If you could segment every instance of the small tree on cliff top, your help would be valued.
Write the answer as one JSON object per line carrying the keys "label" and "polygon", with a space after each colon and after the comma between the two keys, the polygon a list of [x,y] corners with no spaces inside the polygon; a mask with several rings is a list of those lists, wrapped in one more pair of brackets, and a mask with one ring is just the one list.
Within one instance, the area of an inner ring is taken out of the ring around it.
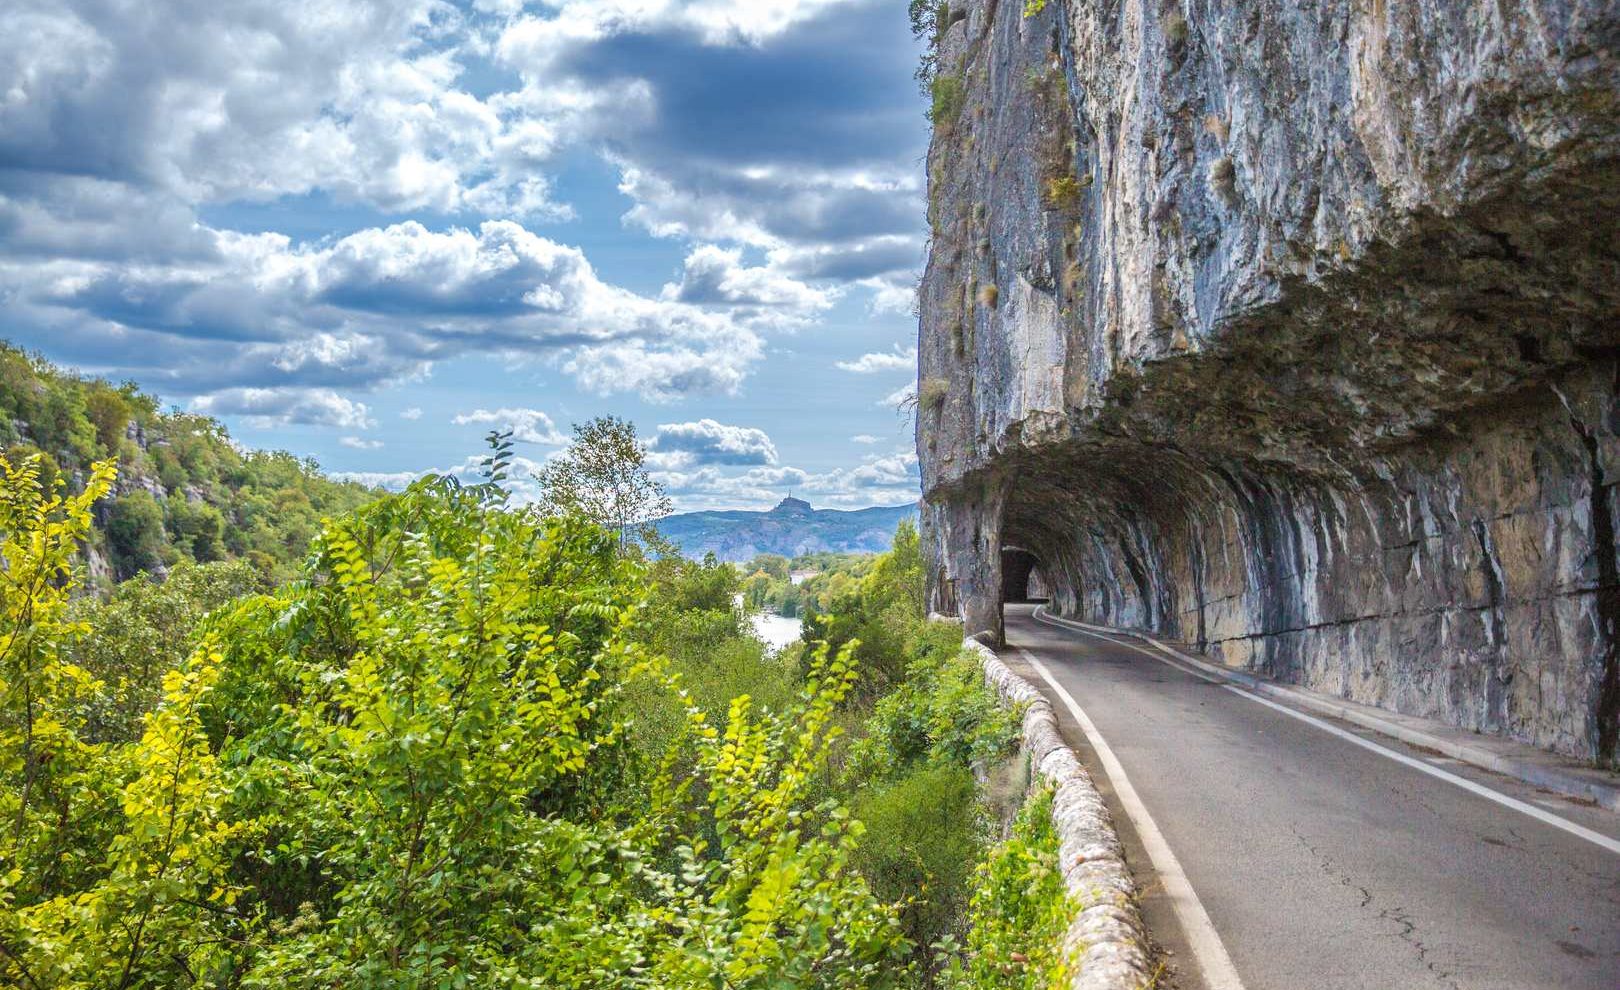
{"label": "small tree on cliff top", "polygon": [[579,513],[599,525],[617,532],[622,551],[632,531],[645,536],[652,522],[671,513],[671,504],[663,489],[646,471],[646,446],[638,439],[634,425],[617,417],[604,416],[573,426],[574,437],[568,449],[534,475],[541,489],[541,507],[550,514]]}

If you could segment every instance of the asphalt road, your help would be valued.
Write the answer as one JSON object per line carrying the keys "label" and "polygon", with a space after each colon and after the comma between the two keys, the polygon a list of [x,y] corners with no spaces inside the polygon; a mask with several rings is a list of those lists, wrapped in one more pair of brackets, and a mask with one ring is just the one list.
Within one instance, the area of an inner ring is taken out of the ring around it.
{"label": "asphalt road", "polygon": [[[1451,784],[1114,641],[1035,621],[1029,606],[1007,606],[1005,658],[1052,698],[1067,737],[1106,793],[1143,888],[1146,919],[1170,954],[1171,983],[1184,990],[1206,986],[1198,961],[1202,936],[1156,875],[1129,810],[1148,815],[1182,869],[1245,990],[1620,990],[1620,854]],[[1620,815],[1587,807],[1336,722],[1318,719],[1397,753],[1429,763],[1610,837],[1620,838]],[[1041,661],[1090,719],[1131,786],[1106,778],[1103,761],[1057,695],[1017,652],[1020,647]],[[1135,791],[1140,807],[1122,805],[1122,790]]]}

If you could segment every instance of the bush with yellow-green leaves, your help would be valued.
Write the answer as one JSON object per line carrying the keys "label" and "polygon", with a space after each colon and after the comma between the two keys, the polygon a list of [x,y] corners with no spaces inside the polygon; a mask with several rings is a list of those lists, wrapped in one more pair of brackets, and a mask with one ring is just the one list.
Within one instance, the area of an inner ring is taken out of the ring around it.
{"label": "bush with yellow-green leaves", "polygon": [[76,599],[77,554],[115,469],[99,462],[75,495],[35,457],[0,459],[0,986],[45,990],[164,988],[870,988],[931,986],[1000,964],[988,942],[1025,916],[995,914],[1006,856],[977,797],[973,773],[1010,753],[1016,730],[959,650],[959,632],[931,626],[921,617],[921,552],[907,528],[820,626],[834,642],[778,657],[753,638],[732,603],[742,578],[726,564],[650,558],[588,522],[512,506],[496,481],[470,487],[436,476],[323,523],[297,579],[266,593],[240,564],[176,570],[170,585],[128,584],[107,601]]}

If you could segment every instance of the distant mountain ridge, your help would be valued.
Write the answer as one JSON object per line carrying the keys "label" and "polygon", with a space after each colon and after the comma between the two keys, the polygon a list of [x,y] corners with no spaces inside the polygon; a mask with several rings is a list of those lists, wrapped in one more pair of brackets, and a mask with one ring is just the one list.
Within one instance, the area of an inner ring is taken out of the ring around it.
{"label": "distant mountain ridge", "polygon": [[877,553],[889,549],[896,528],[902,520],[918,518],[917,504],[856,510],[816,509],[802,499],[787,497],[769,511],[733,510],[698,511],[669,516],[655,524],[661,535],[677,545],[686,557],[699,558],[711,552],[724,561],[743,562],[765,552],[790,556],[823,551]]}

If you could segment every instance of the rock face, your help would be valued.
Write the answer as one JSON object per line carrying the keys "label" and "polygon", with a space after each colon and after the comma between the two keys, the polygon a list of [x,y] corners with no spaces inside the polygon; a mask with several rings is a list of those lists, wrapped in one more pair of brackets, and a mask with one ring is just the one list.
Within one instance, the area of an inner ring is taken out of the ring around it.
{"label": "rock face", "polygon": [[1241,4],[1053,0],[1031,17],[1013,0],[957,0],[940,41],[929,180],[933,248],[922,286],[918,425],[932,606],[999,633],[1003,548],[1025,549],[1059,612],[1181,639],[1221,659],[1317,689],[1615,764],[1620,732],[1620,566],[1616,554],[1620,442],[1620,4],[1610,0],[1262,0]]}

